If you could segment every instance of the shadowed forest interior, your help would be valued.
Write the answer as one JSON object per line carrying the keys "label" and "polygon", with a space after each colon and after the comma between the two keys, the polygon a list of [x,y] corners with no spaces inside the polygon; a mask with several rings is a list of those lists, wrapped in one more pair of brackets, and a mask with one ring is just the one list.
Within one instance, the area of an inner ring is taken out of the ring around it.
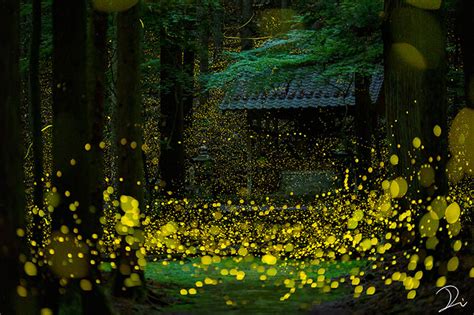
{"label": "shadowed forest interior", "polygon": [[474,0],[0,0],[0,314],[287,314],[474,313],[474,45]]}

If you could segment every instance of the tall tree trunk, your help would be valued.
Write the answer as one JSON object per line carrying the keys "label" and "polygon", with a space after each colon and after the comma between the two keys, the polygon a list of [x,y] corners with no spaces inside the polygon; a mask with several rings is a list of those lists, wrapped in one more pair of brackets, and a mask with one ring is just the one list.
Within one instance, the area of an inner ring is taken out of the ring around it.
{"label": "tall tree trunk", "polygon": [[[423,195],[444,195],[447,190],[447,181],[445,169],[447,154],[447,118],[445,45],[446,38],[441,22],[439,10],[425,10],[407,5],[401,0],[386,0],[386,22],[384,26],[385,74],[385,94],[388,135],[391,140],[392,151],[398,158],[397,171],[398,175],[404,176],[414,193],[418,191]],[[431,167],[435,174],[434,182],[428,179],[418,180],[421,165]],[[443,132],[440,137],[435,137],[432,130],[438,124]],[[415,148],[419,142],[422,146]],[[396,162],[395,158],[391,161]]]}
{"label": "tall tree trunk", "polygon": [[161,178],[164,183],[165,192],[171,191],[178,196],[181,194],[184,186],[184,153],[183,142],[184,120],[184,112],[182,99],[182,78],[179,78],[179,74],[182,70],[182,49],[169,39],[164,29],[162,29],[160,39],[161,50],[160,59],[161,66],[160,75],[161,88],[160,95],[161,121],[160,127],[161,137],[161,145],[160,168]]}
{"label": "tall tree trunk", "polygon": [[[202,76],[208,74],[209,70],[209,43],[210,29],[209,12],[208,8],[202,4],[200,4],[197,9],[197,17],[200,22],[199,27],[199,41],[197,45],[198,55],[200,67],[200,75]],[[200,104],[205,102],[209,96],[209,93],[202,91],[204,87],[201,85]]]}
{"label": "tall tree trunk", "polygon": [[[142,105],[140,83],[140,71],[142,32],[140,23],[141,9],[141,1],[132,8],[118,15],[117,24],[117,44],[118,48],[117,71],[117,108],[116,131],[118,142],[118,163],[119,193],[123,210],[127,212],[125,204],[134,208],[134,214],[145,211],[144,192],[144,174],[142,148],[143,140],[143,130]],[[127,244],[123,235],[117,266],[114,288],[114,294],[130,297],[136,299],[142,299],[144,292],[144,281],[143,266],[138,264],[137,252],[141,249],[143,240],[141,235],[139,218],[133,225],[133,235],[142,241],[137,241],[132,244]],[[135,206],[130,201],[130,196],[139,202]],[[131,229],[126,233],[131,233]]]}
{"label": "tall tree trunk", "polygon": [[[87,17],[87,1],[66,2],[57,0],[53,2],[53,191],[56,195],[57,202],[52,215],[52,232],[49,246],[61,253],[62,246],[71,246],[70,250],[79,250],[85,255],[70,262],[77,271],[74,278],[82,278],[81,283],[89,283],[90,289],[82,289],[84,310],[89,311],[94,300],[94,310],[106,314],[110,313],[104,303],[103,295],[95,283],[98,274],[95,268],[91,268],[89,261],[98,260],[95,245],[100,229],[98,209],[91,203],[91,187],[99,184],[97,178],[92,179],[92,165],[98,166],[95,144],[91,142],[91,120],[89,107],[91,86],[87,84],[89,76],[87,71],[91,69],[89,62],[92,55],[88,55]],[[57,314],[63,304],[70,303],[67,299],[72,297],[79,301],[79,287],[75,281],[64,297],[59,298],[58,294],[59,288],[57,278],[67,278],[71,276],[59,266],[68,264],[69,258],[64,254],[55,254],[48,258],[51,262],[51,279],[45,287],[46,295],[42,302],[44,307],[52,309]],[[61,238],[66,240],[66,244],[62,244]],[[93,126],[100,129],[98,125]]]}
{"label": "tall tree trunk", "polygon": [[457,26],[462,48],[464,76],[465,78],[465,98],[466,106],[474,109],[474,37],[472,34],[472,29],[474,25],[474,1],[470,0],[459,0],[457,16],[458,21]]}
{"label": "tall tree trunk", "polygon": [[[82,213],[87,213],[89,209],[88,186],[89,181],[87,151],[91,147],[86,145],[89,138],[88,123],[86,73],[87,62],[86,3],[80,0],[68,2],[57,0],[53,2],[53,144],[53,185],[56,189],[61,199],[59,204],[53,213],[52,224],[53,231],[59,230],[62,225],[66,225],[71,229],[76,225],[76,221],[73,217],[73,212],[69,210],[69,205],[77,200]],[[67,190],[69,196],[64,195]]]}
{"label": "tall tree trunk", "polygon": [[[68,245],[79,251],[84,251],[84,257],[73,260],[73,266],[79,271],[75,278],[89,277],[89,254],[83,247],[87,242],[87,225],[90,214],[89,181],[89,161],[88,151],[92,148],[89,142],[90,136],[88,114],[87,65],[87,36],[86,1],[80,0],[71,1],[55,0],[53,4],[53,144],[52,152],[53,158],[53,169],[52,176],[53,190],[56,194],[57,204],[51,205],[56,207],[51,215],[52,225],[52,233],[50,239],[50,246],[57,252],[47,258],[52,262],[50,283],[45,287],[46,293],[43,303],[43,307],[51,308],[54,314],[58,313],[62,307],[71,303],[67,298],[72,298],[76,301],[80,301],[79,287],[75,283],[69,287],[66,295],[59,296],[59,278],[70,278],[69,274],[60,267],[68,263],[69,259],[65,253],[61,254],[59,249]],[[62,239],[66,239],[70,243],[63,244]]]}
{"label": "tall tree trunk", "polygon": [[[442,26],[439,10],[425,10],[408,5],[402,0],[386,0],[384,34],[385,72],[385,83],[386,119],[392,154],[390,161],[396,165],[396,175],[401,176],[408,182],[408,194],[398,202],[402,208],[414,209],[418,227],[422,217],[426,212],[423,208],[430,205],[430,198],[446,195],[448,190],[446,169],[447,155],[447,132],[446,59],[445,54],[446,36]],[[437,232],[439,243],[432,253],[437,262],[444,260],[449,243],[447,228]],[[401,234],[402,244],[424,242],[422,234],[414,229]],[[433,131],[436,125],[443,131],[438,138]],[[415,207],[409,200],[423,200]],[[427,278],[435,276],[434,271]]]}
{"label": "tall tree trunk", "polygon": [[[30,50],[29,71],[30,109],[31,114],[33,150],[34,170],[34,185],[33,199],[34,205],[41,209],[43,208],[43,185],[42,181],[43,173],[43,147],[41,127],[41,97],[39,75],[39,63],[42,25],[41,24],[41,0],[33,0],[32,29]],[[40,220],[34,220],[33,222],[34,230],[37,231]],[[38,241],[40,236],[38,233],[33,233],[33,237]]]}
{"label": "tall tree trunk", "polygon": [[[0,50],[0,81],[2,85],[0,92],[0,142],[2,146],[0,153],[0,278],[3,282],[0,286],[0,310],[6,314],[19,314],[33,312],[25,309],[26,298],[31,298],[31,294],[24,285],[20,285],[20,281],[23,277],[23,265],[18,259],[22,250],[22,243],[17,234],[17,229],[22,228],[24,232],[24,222],[25,206],[24,197],[22,152],[21,148],[20,107],[19,30],[19,8],[20,2],[16,0],[0,0],[0,41],[2,46]],[[17,285],[28,297],[20,297],[17,292]]]}
{"label": "tall tree trunk", "polygon": [[[100,12],[93,12],[92,19],[92,39],[91,52],[90,56],[92,60],[91,64],[91,102],[89,105],[89,111],[91,127],[91,150],[90,154],[91,160],[90,168],[91,172],[91,204],[98,216],[102,210],[103,204],[104,176],[104,163],[103,148],[105,147],[104,136],[104,131],[105,119],[104,114],[105,110],[106,88],[107,46],[108,15]],[[99,223],[94,220],[96,226]]]}
{"label": "tall tree trunk", "polygon": [[[199,40],[193,38],[186,42],[183,50],[182,65],[182,78],[183,76],[182,93],[183,110],[184,128],[183,130],[189,126],[190,122],[186,120],[192,112],[193,106],[195,87],[194,80],[196,53],[199,49]],[[186,14],[190,16],[190,21],[185,22],[184,29],[185,34],[195,34],[199,36],[199,32],[196,21],[199,21],[206,24],[207,16],[200,20],[198,13],[200,7],[189,6],[185,12]],[[180,145],[182,146],[184,152],[184,146]]]}
{"label": "tall tree trunk", "polygon": [[359,160],[359,176],[367,175],[367,170],[371,162],[371,148],[374,125],[373,118],[374,114],[370,94],[370,86],[371,78],[368,76],[361,73],[356,73],[355,76],[355,121],[357,140],[357,156]]}
{"label": "tall tree trunk", "polygon": [[184,49],[183,58],[183,76],[185,79],[183,87],[183,113],[185,121],[185,128],[187,125],[186,120],[192,112],[193,107],[194,93],[194,77],[195,53],[192,48]]}
{"label": "tall tree trunk", "polygon": [[212,12],[212,23],[211,30],[213,37],[214,46],[213,57],[214,62],[220,59],[223,50],[224,40],[223,30],[224,16],[224,8],[220,0],[219,3],[214,6]]}
{"label": "tall tree trunk", "polygon": [[[92,11],[92,16],[89,21],[90,25],[89,41],[88,70],[89,84],[88,88],[89,94],[88,114],[89,116],[89,127],[91,131],[89,161],[89,175],[90,213],[83,219],[83,235],[88,241],[90,257],[95,261],[100,261],[98,241],[101,237],[102,232],[102,227],[100,223],[100,218],[103,214],[104,168],[104,150],[105,144],[103,136],[105,121],[104,113],[106,92],[107,41],[108,14]],[[98,313],[105,314],[112,314],[109,302],[103,291],[103,287],[91,281],[93,290],[87,291],[82,290],[82,309],[84,314]],[[97,279],[102,281],[98,267],[98,263],[90,266],[90,277],[93,281]]]}
{"label": "tall tree trunk", "polygon": [[242,0],[242,20],[243,25],[241,29],[241,50],[249,50],[253,48],[254,44],[251,38],[254,34],[253,23],[254,14],[253,9],[253,0]]}
{"label": "tall tree trunk", "polygon": [[210,29],[209,12],[208,7],[203,4],[200,4],[197,9],[197,17],[200,22],[199,25],[199,31],[198,29],[199,34],[198,53],[200,65],[200,74],[207,74],[209,70],[209,43]]}

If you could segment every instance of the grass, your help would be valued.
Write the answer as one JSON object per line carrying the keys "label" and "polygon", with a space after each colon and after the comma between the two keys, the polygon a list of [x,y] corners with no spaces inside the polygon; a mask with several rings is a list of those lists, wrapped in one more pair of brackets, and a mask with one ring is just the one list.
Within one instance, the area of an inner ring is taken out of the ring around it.
{"label": "grass", "polygon": [[[198,314],[305,314],[315,304],[336,299],[347,293],[349,289],[345,287],[325,293],[322,292],[322,286],[328,283],[329,279],[336,279],[347,275],[365,266],[367,262],[359,261],[313,264],[294,260],[286,261],[279,261],[276,265],[270,266],[266,265],[258,258],[247,257],[243,259],[227,257],[218,260],[209,265],[203,265],[200,258],[196,258],[178,261],[152,262],[147,265],[146,277],[159,283],[161,288],[167,296],[173,297],[173,303],[163,308],[162,313]],[[320,286],[312,288],[310,282],[317,283],[318,271],[322,272],[323,267],[325,280],[319,282]],[[306,276],[306,282],[301,280],[302,270]],[[267,279],[260,279],[261,275],[266,275]],[[195,282],[203,282],[203,287]],[[246,273],[242,280],[242,272]],[[286,295],[287,299],[281,300]]]}

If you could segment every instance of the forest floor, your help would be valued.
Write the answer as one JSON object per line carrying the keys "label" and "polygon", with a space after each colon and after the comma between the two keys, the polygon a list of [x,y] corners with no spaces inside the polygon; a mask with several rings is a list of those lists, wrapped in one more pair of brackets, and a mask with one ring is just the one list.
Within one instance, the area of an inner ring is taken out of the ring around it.
{"label": "forest floor", "polygon": [[[384,285],[383,276],[390,277],[391,273],[383,270],[371,271],[366,261],[357,261],[313,264],[296,260],[280,261],[272,266],[263,264],[260,259],[248,260],[227,257],[207,265],[203,265],[201,259],[197,258],[174,261],[158,261],[149,263],[146,270],[147,285],[150,297],[143,303],[133,303],[127,300],[118,299],[113,302],[121,315],[142,314],[178,314],[182,315],[197,314],[247,314],[251,315],[278,314],[309,314],[313,315],[324,314],[437,314],[448,302],[448,291],[436,294],[439,289],[433,282],[425,282],[417,291],[415,300],[407,300],[407,292],[400,281],[388,286]],[[462,299],[469,304],[465,307],[456,306],[446,310],[441,314],[473,314],[474,298],[473,279],[464,277],[450,278],[449,284],[457,286],[460,293],[458,301]],[[354,298],[354,289],[351,284],[350,275],[364,271],[366,275],[361,282],[364,287],[375,286],[378,290],[371,296],[363,294],[358,298]],[[339,282],[339,287],[323,293],[321,286],[314,285],[321,274],[321,268],[326,279]]]}
{"label": "forest floor", "polygon": [[292,261],[280,262],[272,266],[261,263],[260,259],[248,260],[240,260],[228,257],[204,266],[199,258],[194,258],[181,261],[159,262],[148,263],[146,271],[147,285],[154,298],[144,305],[132,304],[124,300],[117,300],[115,304],[121,314],[253,314],[257,315],[270,314],[307,314],[313,309],[315,305],[340,299],[350,293],[349,286],[322,294],[321,288],[311,287],[311,281],[302,286],[301,276],[307,279],[314,279],[314,284],[324,267],[324,278],[339,279],[344,278],[352,272],[366,268],[366,261],[356,261],[314,265],[310,263],[303,264],[299,261]]}

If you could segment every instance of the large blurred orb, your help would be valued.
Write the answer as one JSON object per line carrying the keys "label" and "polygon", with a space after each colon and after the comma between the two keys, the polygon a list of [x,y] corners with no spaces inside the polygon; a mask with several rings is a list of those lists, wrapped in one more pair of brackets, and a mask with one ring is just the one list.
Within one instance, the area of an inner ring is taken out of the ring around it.
{"label": "large blurred orb", "polygon": [[137,4],[139,0],[93,0],[93,6],[95,10],[108,13],[117,12],[122,12],[127,10],[131,8]]}
{"label": "large blurred orb", "polygon": [[407,3],[413,6],[421,9],[430,10],[436,10],[440,9],[442,1],[440,0],[406,0]]}
{"label": "large blurred orb", "polygon": [[75,239],[73,235],[69,234],[64,234],[60,232],[53,232],[50,238],[50,242],[46,249],[46,257],[48,260],[48,265],[55,275],[61,278],[84,278],[88,273],[89,269],[88,252],[88,248],[86,244]]}
{"label": "large blurred orb", "polygon": [[[459,168],[469,175],[474,175],[474,110],[469,108],[463,108],[456,116],[451,125],[449,132],[449,147],[454,160]],[[450,170],[448,166],[448,172]]]}

